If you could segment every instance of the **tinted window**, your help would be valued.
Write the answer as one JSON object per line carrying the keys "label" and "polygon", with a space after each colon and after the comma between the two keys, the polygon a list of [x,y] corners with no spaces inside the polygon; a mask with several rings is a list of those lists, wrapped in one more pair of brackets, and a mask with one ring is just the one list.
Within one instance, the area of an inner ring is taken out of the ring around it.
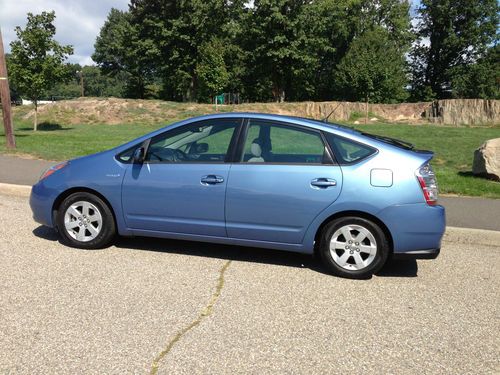
{"label": "tinted window", "polygon": [[224,162],[234,132],[240,121],[236,119],[221,119],[193,123],[164,133],[153,138],[150,143],[146,157],[146,161],[153,162]]}
{"label": "tinted window", "polygon": [[363,144],[334,135],[330,133],[325,133],[327,139],[334,153],[337,160],[340,164],[351,164],[361,160],[371,155],[377,151],[373,148]]}
{"label": "tinted window", "polygon": [[314,163],[322,163],[325,151],[325,148],[320,133],[290,126],[272,123],[265,121],[251,120],[247,134],[242,159],[243,162],[260,163],[295,163],[301,164]]}

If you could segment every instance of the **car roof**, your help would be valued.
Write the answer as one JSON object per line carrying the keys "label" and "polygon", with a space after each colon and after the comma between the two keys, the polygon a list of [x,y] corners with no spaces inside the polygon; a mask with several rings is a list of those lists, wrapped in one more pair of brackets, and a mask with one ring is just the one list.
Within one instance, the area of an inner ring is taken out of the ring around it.
{"label": "car roof", "polygon": [[275,121],[281,121],[299,125],[303,125],[318,129],[325,130],[325,131],[338,130],[352,134],[360,134],[360,132],[348,127],[341,125],[308,118],[288,115],[252,112],[227,112],[223,113],[212,114],[189,118],[186,122],[225,118],[251,118]]}

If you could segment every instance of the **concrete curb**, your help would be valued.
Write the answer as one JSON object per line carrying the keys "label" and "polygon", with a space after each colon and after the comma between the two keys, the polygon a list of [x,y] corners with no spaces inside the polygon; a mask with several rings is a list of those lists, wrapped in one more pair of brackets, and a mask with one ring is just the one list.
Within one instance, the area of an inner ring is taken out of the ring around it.
{"label": "concrete curb", "polygon": [[475,245],[500,246],[500,231],[496,231],[488,230],[467,228],[453,227],[447,227],[442,241],[446,242]]}
{"label": "concrete curb", "polygon": [[19,185],[3,183],[0,183],[0,194],[11,196],[22,197],[28,198],[30,196],[31,190],[31,186],[23,185]]}
{"label": "concrete curb", "polygon": [[[500,246],[500,231],[454,227],[447,226],[443,241],[447,242],[476,245]],[[31,186],[0,183],[0,194],[24,198],[28,198],[31,191]]]}

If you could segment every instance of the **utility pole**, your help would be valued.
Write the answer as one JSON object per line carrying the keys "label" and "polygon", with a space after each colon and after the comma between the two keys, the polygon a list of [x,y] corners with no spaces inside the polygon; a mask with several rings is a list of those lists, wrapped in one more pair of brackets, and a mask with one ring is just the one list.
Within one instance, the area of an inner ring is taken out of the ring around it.
{"label": "utility pole", "polygon": [[3,45],[3,39],[0,28],[0,97],[2,105],[3,120],[4,124],[5,133],[7,148],[14,149],[16,148],[15,139],[13,131],[12,115],[11,110],[11,102],[9,86],[7,76],[7,72],[6,63]]}

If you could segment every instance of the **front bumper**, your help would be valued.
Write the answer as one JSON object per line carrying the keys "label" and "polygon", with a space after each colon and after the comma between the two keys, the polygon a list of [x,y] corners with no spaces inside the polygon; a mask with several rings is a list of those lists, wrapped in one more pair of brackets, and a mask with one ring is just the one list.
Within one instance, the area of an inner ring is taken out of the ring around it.
{"label": "front bumper", "polygon": [[58,192],[52,189],[47,188],[43,183],[43,181],[40,181],[32,187],[29,203],[33,213],[33,219],[37,222],[43,225],[50,227],[54,226],[52,214],[52,209],[55,199],[57,196]]}

